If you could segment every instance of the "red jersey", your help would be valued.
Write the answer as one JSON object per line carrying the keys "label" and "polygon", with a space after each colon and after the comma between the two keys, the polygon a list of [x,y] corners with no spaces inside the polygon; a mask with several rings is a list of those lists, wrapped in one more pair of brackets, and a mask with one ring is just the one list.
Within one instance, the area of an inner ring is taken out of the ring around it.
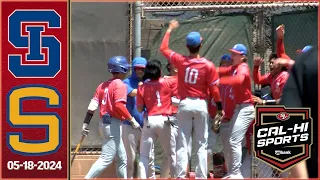
{"label": "red jersey", "polygon": [[94,100],[99,103],[100,111],[100,117],[102,118],[103,115],[108,114],[112,117],[115,117],[121,120],[124,120],[118,113],[115,109],[115,103],[118,102],[125,102],[126,104],[127,96],[127,89],[125,84],[119,79],[111,79],[107,81],[100,84],[97,88],[92,100]]}
{"label": "red jersey", "polygon": [[235,98],[234,98],[232,85],[220,85],[220,94],[222,101],[223,109],[225,113],[225,119],[231,120],[231,119],[233,115],[236,104],[235,102]]}
{"label": "red jersey", "polygon": [[[172,81],[176,84],[172,85],[174,86],[172,89],[173,93],[172,91],[172,97],[174,97],[178,99],[180,99],[180,97],[178,93],[178,80],[177,76],[164,76],[164,78],[168,78],[172,79]],[[173,105],[172,106],[172,113],[175,114],[177,113],[178,109],[178,107]]]}
{"label": "red jersey", "polygon": [[281,97],[283,89],[287,80],[289,76],[289,74],[287,71],[283,71],[277,75],[275,76],[273,76],[269,73],[262,76],[261,75],[259,71],[259,67],[254,67],[253,75],[254,81],[257,84],[265,85],[269,84],[271,88],[272,92],[272,95],[273,99],[278,99]]}
{"label": "red jersey", "polygon": [[221,85],[230,85],[232,86],[232,90],[236,104],[250,103],[253,104],[252,94],[251,89],[251,85],[250,70],[247,64],[248,63],[242,63],[236,66],[226,67],[220,67],[218,72],[222,75],[227,75],[231,73],[231,75],[229,76],[221,77],[219,81],[220,86]]}
{"label": "red jersey", "polygon": [[[188,97],[196,98],[207,99],[208,97],[206,92],[210,85],[218,79],[218,74],[215,67],[213,63],[204,58],[193,58],[179,54],[169,49],[168,44],[169,46],[169,40],[170,34],[168,31],[165,35],[161,45],[160,50],[165,57],[178,69],[178,92],[182,100]],[[220,100],[220,97],[216,98]]]}
{"label": "red jersey", "polygon": [[137,100],[136,102],[137,106],[145,106],[147,110],[148,114],[148,116],[157,115],[172,115],[172,107],[171,98],[173,94],[172,88],[173,89],[176,85],[176,83],[170,78],[160,78],[159,80],[155,81],[149,80],[151,81],[145,81],[144,84],[138,87],[137,98],[136,96]]}

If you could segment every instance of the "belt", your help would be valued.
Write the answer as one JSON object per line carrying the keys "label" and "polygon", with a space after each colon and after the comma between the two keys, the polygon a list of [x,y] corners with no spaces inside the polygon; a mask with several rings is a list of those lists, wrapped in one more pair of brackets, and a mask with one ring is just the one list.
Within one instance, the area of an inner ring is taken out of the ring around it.
{"label": "belt", "polygon": [[206,98],[198,97],[186,97],[180,100],[184,100],[187,99],[194,100],[206,100]]}
{"label": "belt", "polygon": [[103,124],[111,124],[111,120],[112,116],[108,114],[104,114],[102,117]]}
{"label": "belt", "polygon": [[167,121],[164,121],[170,125],[175,128],[175,127],[178,128],[178,127],[170,118],[170,116],[167,116]]}

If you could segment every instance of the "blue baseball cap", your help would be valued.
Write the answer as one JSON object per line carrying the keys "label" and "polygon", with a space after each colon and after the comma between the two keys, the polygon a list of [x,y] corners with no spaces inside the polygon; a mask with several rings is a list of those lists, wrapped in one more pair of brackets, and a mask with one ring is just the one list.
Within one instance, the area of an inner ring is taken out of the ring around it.
{"label": "blue baseball cap", "polygon": [[199,32],[191,32],[187,35],[186,40],[186,44],[189,46],[197,46],[201,44],[202,40],[202,38]]}
{"label": "blue baseball cap", "polygon": [[238,44],[234,45],[232,49],[229,49],[229,51],[239,54],[243,55],[247,55],[247,47],[246,49],[245,45],[241,44]]}
{"label": "blue baseball cap", "polygon": [[313,48],[313,46],[308,45],[306,46],[302,49],[302,52],[306,52]]}
{"label": "blue baseball cap", "polygon": [[225,54],[221,57],[221,61],[230,61],[231,60],[231,56],[229,54]]}

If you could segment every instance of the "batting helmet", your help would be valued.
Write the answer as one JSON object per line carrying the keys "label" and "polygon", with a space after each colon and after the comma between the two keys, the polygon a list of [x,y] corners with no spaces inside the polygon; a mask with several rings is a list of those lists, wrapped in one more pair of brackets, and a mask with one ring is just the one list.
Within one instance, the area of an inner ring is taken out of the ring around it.
{"label": "batting helmet", "polygon": [[130,67],[130,65],[128,63],[127,59],[123,56],[113,56],[115,57],[111,57],[108,62],[108,68],[109,72],[113,73],[117,72],[118,73],[127,73]]}

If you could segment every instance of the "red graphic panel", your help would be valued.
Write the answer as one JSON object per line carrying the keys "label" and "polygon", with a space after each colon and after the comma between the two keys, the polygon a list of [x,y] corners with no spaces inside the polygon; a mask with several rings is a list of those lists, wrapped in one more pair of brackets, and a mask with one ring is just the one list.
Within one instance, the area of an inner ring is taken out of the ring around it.
{"label": "red graphic panel", "polygon": [[68,140],[68,49],[68,1],[61,2],[2,2],[1,23],[2,23],[1,34],[2,42],[1,51],[2,60],[1,69],[1,92],[2,96],[1,101],[2,118],[1,131],[1,178],[11,178],[15,179],[26,178],[43,178],[47,179],[56,178],[61,178],[66,179],[68,176],[68,153],[69,149]]}

